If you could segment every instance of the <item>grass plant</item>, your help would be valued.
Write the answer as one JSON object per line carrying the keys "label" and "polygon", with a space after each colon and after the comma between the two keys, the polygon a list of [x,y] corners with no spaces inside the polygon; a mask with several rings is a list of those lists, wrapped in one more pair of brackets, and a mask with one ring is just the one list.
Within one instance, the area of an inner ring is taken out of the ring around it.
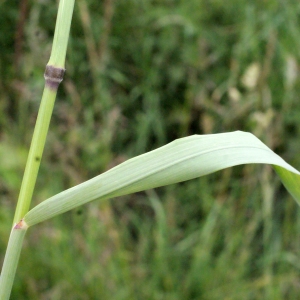
{"label": "grass plant", "polygon": [[[41,257],[42,266],[54,272],[47,275],[51,277],[68,270],[68,280],[60,282],[44,296],[59,300],[76,286],[78,278],[71,268],[75,263],[83,276],[81,291],[77,291],[77,299],[101,298],[130,299],[136,298],[157,299],[220,299],[220,295],[229,295],[230,299],[251,299],[252,290],[257,290],[255,298],[280,299],[280,286],[294,281],[290,277],[274,276],[275,263],[279,264],[280,259],[292,262],[299,261],[295,255],[280,252],[277,239],[273,239],[274,225],[271,221],[273,214],[273,201],[275,189],[271,183],[273,179],[269,168],[263,169],[262,176],[263,208],[261,212],[250,205],[250,200],[257,199],[255,180],[249,185],[234,188],[234,192],[225,205],[224,200],[229,180],[234,171],[224,171],[221,175],[215,202],[209,196],[207,179],[201,179],[203,191],[198,190],[193,183],[183,184],[182,197],[187,202],[194,201],[200,194],[204,202],[199,211],[205,212],[207,216],[199,226],[192,217],[186,218],[182,215],[175,218],[177,187],[170,187],[165,208],[160,201],[160,196],[152,188],[192,179],[232,166],[248,163],[264,163],[271,164],[292,196],[299,202],[299,172],[289,165],[250,133],[240,132],[195,136],[179,139],[160,148],[129,160],[102,174],[55,195],[35,206],[28,212],[58,85],[50,81],[46,70],[46,86],[26,167],[17,208],[0,280],[0,298],[8,300],[24,236],[27,228],[84,204],[99,199],[105,200],[110,198],[150,189],[147,195],[155,216],[155,228],[151,228],[140,215],[131,216],[132,223],[122,237],[118,232],[118,221],[112,222],[112,211],[105,203],[99,204],[91,203],[81,229],[77,215],[69,215],[71,234],[64,234],[55,229],[47,234],[39,237],[41,245],[49,235],[54,246],[42,249],[45,257],[52,256],[55,263],[51,264]],[[145,151],[151,143],[151,137],[159,143],[164,143],[166,139],[158,92],[160,80],[153,76],[151,69],[154,41],[150,27],[145,26],[148,41],[133,59],[141,63],[141,70],[149,70],[143,74],[147,80],[136,88],[129,97],[138,103],[141,94],[145,95],[142,104],[146,113],[142,113],[134,120],[137,129],[135,133],[138,143],[137,152]],[[86,2],[81,2],[80,7],[80,17],[86,32],[88,51],[94,86],[92,90],[94,113],[99,112],[108,132],[101,132],[104,155],[109,157],[107,144],[111,143],[115,128],[109,122],[107,111],[118,113],[111,105],[111,95],[99,92],[97,81],[101,82],[101,87],[105,89],[107,82],[101,81],[105,68],[105,45],[101,45],[102,52],[95,53],[96,46],[93,42],[93,35]],[[64,70],[64,59],[72,13],[74,1],[60,1],[57,26],[55,34],[52,53],[48,65]],[[182,27],[186,35],[177,37],[188,41],[196,35],[195,28],[184,17],[160,16],[160,10],[153,28],[154,35],[169,36],[168,26],[174,23]],[[254,253],[258,253],[261,249],[250,250],[251,242],[255,240],[261,223],[264,223],[263,246],[265,253],[261,259],[265,275],[241,285],[238,289],[237,277],[241,281],[252,271],[250,278],[257,270],[250,265]],[[259,108],[264,108],[265,118],[272,114],[272,105],[257,95],[265,91],[259,86],[256,94],[252,94],[250,83],[245,79],[245,86],[249,85],[249,102]],[[179,129],[184,133],[193,122],[188,114],[192,104],[188,100],[186,105],[173,112],[173,122],[181,117]],[[268,65],[274,51],[274,36],[270,35],[261,81],[263,86],[268,72]],[[231,206],[240,212],[240,208],[236,201],[235,193],[245,193],[249,199],[246,209],[236,215],[226,207]],[[248,240],[244,241],[241,232],[233,230],[239,219],[251,213],[246,229]],[[106,274],[99,271],[99,265],[92,267],[86,272],[84,263],[93,264],[97,260],[109,273],[108,286],[102,282],[98,288],[97,278],[103,278]],[[129,84],[128,79],[120,72],[110,69],[110,76],[124,88]],[[230,118],[209,101],[204,100],[203,106],[208,110],[221,115],[230,123]],[[112,1],[106,1],[107,35],[110,29]],[[155,61],[159,70],[161,59],[168,60],[168,45],[163,45],[162,57]],[[132,283],[136,277],[142,278],[148,284],[141,290]],[[185,278],[176,278],[175,274],[179,274],[187,262],[190,266]],[[237,57],[244,54],[243,46],[250,42],[246,38],[236,49]],[[25,276],[31,285],[31,290],[27,292],[30,298],[37,298],[35,285]],[[67,252],[72,252],[75,258],[84,252],[86,261],[75,262]],[[220,85],[215,90],[212,99],[220,99],[224,86]],[[92,129],[96,116],[89,112],[85,116]],[[98,219],[103,220],[103,227],[92,221],[94,210],[99,214]],[[153,8],[150,1],[136,7],[137,11]],[[130,242],[136,236],[139,240],[133,257]],[[179,83],[183,76],[176,77],[176,64],[169,72]],[[77,93],[73,84],[67,81],[68,90],[76,97]],[[265,139],[272,146],[273,138],[269,127]],[[191,219],[188,230],[183,236],[179,228],[185,228],[187,220]],[[252,7],[248,7],[247,12],[251,21],[255,15]],[[181,223],[175,234],[168,231],[177,223]],[[239,112],[237,118],[244,115],[248,109],[246,105]],[[26,259],[21,263],[20,272],[28,267]],[[211,126],[210,117],[205,116],[207,131]],[[66,225],[63,219],[58,219],[56,228]],[[224,278],[232,278],[232,285],[224,285]],[[141,264],[129,269],[134,260],[140,260]],[[217,30],[214,37],[208,37],[212,43],[219,38]],[[224,228],[233,233],[230,237],[222,234]],[[253,73],[257,68],[257,64],[252,64],[248,71]],[[148,15],[146,25],[154,20],[154,16]],[[228,269],[227,261],[231,261],[235,270]],[[151,257],[151,266],[145,268],[145,262]],[[100,60],[102,64],[99,71],[94,63]],[[252,165],[244,173],[251,174],[254,170]],[[128,242],[127,248],[122,248],[123,240]],[[154,238],[151,245],[148,240],[152,233]],[[189,83],[193,82],[193,74],[189,74]],[[72,247],[62,243],[62,239],[68,241]],[[238,244],[242,244],[237,255],[236,248]],[[92,145],[90,152],[94,151],[98,146]],[[97,168],[87,160],[92,166],[92,174]],[[196,212],[184,211],[189,216]],[[127,132],[122,138],[129,139]],[[232,224],[227,221],[236,217]],[[259,132],[265,132],[263,125]],[[104,101],[96,101],[98,96]],[[58,252],[55,246],[62,247]],[[230,12],[221,10],[225,15]],[[60,23],[60,18],[67,21]],[[223,53],[214,54],[220,57]],[[245,25],[245,33],[249,32]],[[102,206],[95,210],[96,205]]]}

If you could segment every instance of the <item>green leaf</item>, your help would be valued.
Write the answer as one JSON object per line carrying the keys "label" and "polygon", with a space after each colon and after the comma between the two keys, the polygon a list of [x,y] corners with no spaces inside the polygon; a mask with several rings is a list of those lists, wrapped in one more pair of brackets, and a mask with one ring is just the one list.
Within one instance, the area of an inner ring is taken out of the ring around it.
{"label": "green leaf", "polygon": [[222,169],[242,164],[257,163],[272,164],[287,189],[300,204],[300,173],[271,150],[251,133],[237,131],[236,132],[206,135],[196,135],[176,140],[160,148],[129,160],[94,178],[58,194],[46,200],[35,207],[25,215],[24,219],[28,226],[33,225],[70,210],[81,205],[97,199],[106,199],[166,185],[188,180],[215,172]]}

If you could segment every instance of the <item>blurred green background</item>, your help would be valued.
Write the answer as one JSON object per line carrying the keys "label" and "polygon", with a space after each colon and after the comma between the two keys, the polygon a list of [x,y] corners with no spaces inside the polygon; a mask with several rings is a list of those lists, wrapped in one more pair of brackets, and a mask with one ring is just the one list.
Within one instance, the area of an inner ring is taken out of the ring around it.
{"label": "blurred green background", "polygon": [[[65,189],[89,179],[127,159],[186,135],[214,133],[241,130],[252,132],[296,168],[300,169],[300,104],[299,100],[300,26],[300,2],[290,0],[230,0],[77,0],[68,51],[65,79],[60,87],[34,196],[33,205]],[[300,299],[300,210],[281,184],[270,166],[248,165],[228,169],[206,177],[101,203],[91,203],[30,229],[25,241],[11,299],[73,299],[77,300],[96,299],[205,300]],[[43,73],[49,57],[57,9],[57,1],[0,0],[0,262],[4,254],[44,82]]]}

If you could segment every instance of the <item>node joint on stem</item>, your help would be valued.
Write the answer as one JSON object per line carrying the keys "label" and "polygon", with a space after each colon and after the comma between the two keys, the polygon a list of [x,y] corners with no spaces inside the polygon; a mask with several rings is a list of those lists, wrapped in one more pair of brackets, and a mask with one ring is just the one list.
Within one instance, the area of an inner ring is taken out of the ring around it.
{"label": "node joint on stem", "polygon": [[22,218],[19,222],[14,225],[13,229],[20,230],[27,230],[28,228],[28,226],[26,222],[25,222]]}
{"label": "node joint on stem", "polygon": [[65,69],[64,68],[56,67],[52,65],[47,65],[46,68],[44,75],[44,76],[46,83],[46,87],[50,88],[52,90],[57,90],[60,83],[62,82],[65,71]]}

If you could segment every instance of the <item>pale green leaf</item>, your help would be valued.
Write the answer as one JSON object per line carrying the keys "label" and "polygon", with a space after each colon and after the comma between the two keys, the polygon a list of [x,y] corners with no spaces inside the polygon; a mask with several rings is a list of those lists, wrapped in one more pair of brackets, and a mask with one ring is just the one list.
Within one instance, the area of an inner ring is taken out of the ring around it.
{"label": "pale green leaf", "polygon": [[300,173],[287,163],[253,135],[249,133],[237,131],[228,133],[205,135],[196,135],[176,140],[160,148],[129,160],[102,174],[92,179],[58,194],[46,200],[27,213],[24,219],[29,226],[33,225],[96,199],[106,199],[187,180],[202,176],[226,168],[243,164],[262,163],[276,165],[275,169],[283,183],[295,199],[300,203]]}

